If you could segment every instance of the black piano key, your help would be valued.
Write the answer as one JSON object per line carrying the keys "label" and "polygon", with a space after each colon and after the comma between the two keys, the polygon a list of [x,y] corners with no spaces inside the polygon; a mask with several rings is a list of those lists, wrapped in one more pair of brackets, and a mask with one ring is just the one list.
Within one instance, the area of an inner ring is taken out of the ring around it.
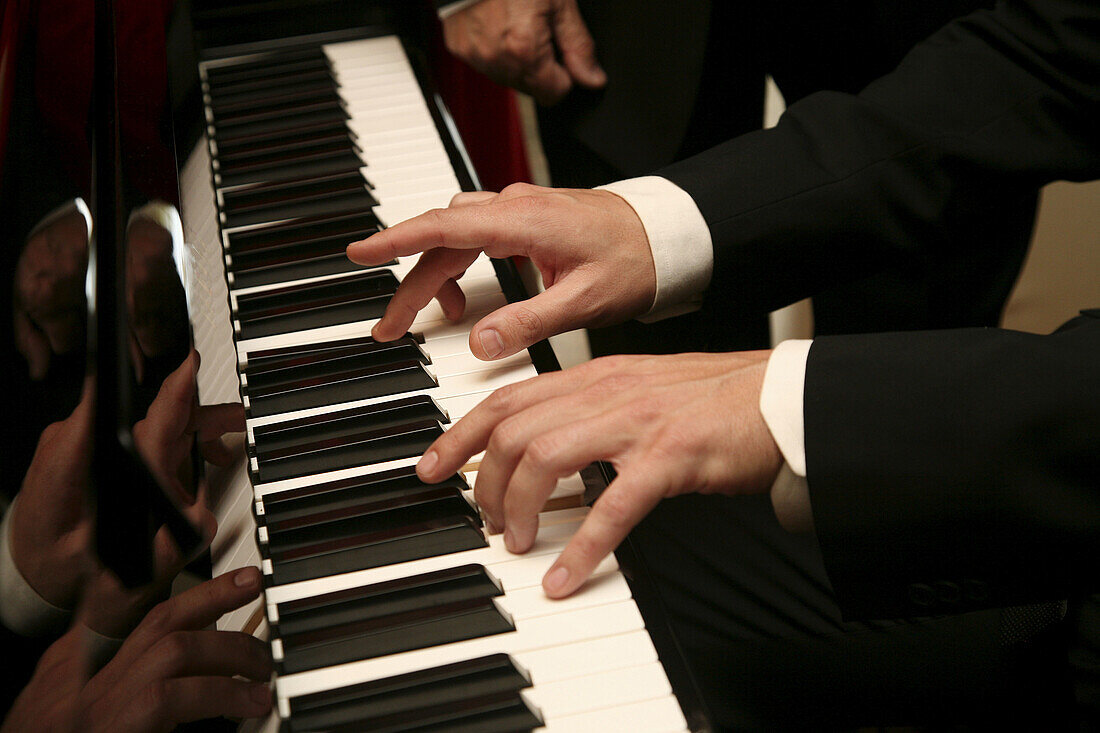
{"label": "black piano key", "polygon": [[245,140],[255,140],[257,136],[270,135],[284,135],[293,131],[324,124],[347,121],[349,116],[342,104],[328,103],[319,105],[308,105],[280,114],[267,114],[254,117],[239,117],[228,120],[219,121],[210,125],[211,135],[219,146]]}
{"label": "black piano key", "polygon": [[301,140],[307,140],[326,136],[337,133],[349,132],[346,119],[332,119],[309,124],[304,124],[298,127],[282,130],[276,130],[263,134],[255,134],[246,138],[217,138],[213,139],[215,154],[231,154],[241,151],[269,145],[281,145]]}
{"label": "black piano key", "polygon": [[273,224],[241,231],[230,232],[225,235],[225,246],[227,253],[236,258],[247,252],[255,252],[281,246],[326,241],[333,238],[345,238],[345,244],[376,232],[379,222],[373,214],[360,213],[347,215]]}
{"label": "black piano key", "polygon": [[[378,721],[380,727],[373,729],[379,733],[395,733],[414,730],[420,733],[518,733],[522,731],[530,731],[543,725],[543,721],[518,694],[501,693],[459,702],[449,706],[439,706],[424,712],[411,729],[402,719],[394,720],[392,725],[387,725],[385,721]],[[343,733],[351,728],[345,728],[331,733]]]}
{"label": "black piano key", "polygon": [[344,251],[336,253],[311,257],[297,261],[290,261],[251,268],[229,273],[231,286],[237,288],[245,288],[289,282],[310,278],[360,271],[366,268],[349,260]]}
{"label": "black piano key", "polygon": [[[382,268],[395,265],[396,261],[365,267],[351,261],[345,253],[349,239],[347,235],[334,235],[327,238],[304,242],[279,245],[257,250],[247,251],[239,255],[226,255],[227,279],[232,288],[243,288],[258,285],[285,283],[309,277]],[[375,230],[361,233],[364,237],[382,229],[379,225]]]}
{"label": "black piano key", "polygon": [[264,389],[292,384],[304,379],[319,378],[328,375],[339,375],[363,368],[415,361],[429,365],[430,359],[416,341],[406,337],[394,342],[384,342],[316,353],[286,360],[276,365],[246,369],[244,392],[249,395],[255,389]]}
{"label": "black piano key", "polygon": [[330,69],[330,62],[319,45],[292,49],[266,52],[249,61],[236,61],[231,64],[219,65],[208,65],[205,71],[208,84],[219,85],[259,79],[275,77],[305,69]]}
{"label": "black piano key", "polygon": [[323,84],[333,86],[335,82],[331,68],[327,64],[309,67],[285,68],[276,76],[259,77],[251,79],[224,80],[212,82],[208,80],[205,86],[205,90],[213,100],[281,88],[295,88],[301,86]]}
{"label": "black piano key", "polygon": [[281,636],[284,658],[277,666],[285,674],[355,661],[514,631],[514,625],[497,607],[491,598],[473,598],[446,604],[426,606],[387,616],[357,621],[298,634]]}
{"label": "black piano key", "polygon": [[[259,350],[249,353],[245,373],[252,368],[268,368],[289,359],[294,359],[298,357],[331,350],[340,350],[356,346],[377,343],[371,336],[353,338],[303,344],[290,345],[273,349]],[[415,333],[408,332],[401,338],[411,338],[421,345],[425,343],[423,335]]]}
{"label": "black piano key", "polygon": [[265,556],[292,549],[344,537],[396,530],[434,520],[453,520],[458,517],[466,517],[479,527],[482,523],[476,511],[458,488],[438,486],[383,499],[372,497],[362,498],[359,503],[345,502],[345,506],[267,523],[259,537],[261,553]]}
{"label": "black piano key", "polygon": [[225,119],[236,114],[249,113],[264,109],[280,107],[292,107],[303,103],[327,101],[339,96],[335,84],[331,79],[322,79],[315,81],[292,83],[288,81],[281,84],[257,86],[248,90],[237,88],[227,92],[227,88],[211,87],[209,105],[215,120]]}
{"label": "black piano key", "polygon": [[281,287],[237,296],[234,309],[235,315],[239,318],[261,317],[275,314],[299,307],[308,308],[346,297],[352,297],[364,294],[393,294],[399,282],[391,270],[379,269],[344,278]]}
{"label": "black piano key", "polygon": [[482,526],[476,510],[456,489],[445,489],[435,492],[425,492],[384,501],[370,500],[360,504],[266,524],[266,541],[261,543],[261,549],[268,556],[277,557],[291,551],[345,538],[388,532],[401,532],[406,528],[437,520],[453,521],[460,517]]}
{"label": "black piano key", "polygon": [[407,425],[378,429],[271,451],[260,455],[258,459],[259,467],[255,477],[262,483],[353,467],[412,457],[422,454],[443,432],[442,426],[435,420],[422,420]]}
{"label": "black piano key", "polygon": [[476,523],[468,517],[461,517],[432,520],[390,531],[364,534],[287,551],[279,554],[272,554],[272,583],[282,584],[457,552],[489,546]]}
{"label": "black piano key", "polygon": [[473,698],[502,693],[516,693],[530,686],[530,682],[506,654],[498,654],[452,664],[291,699],[289,729],[293,733],[333,729],[340,726],[358,725],[362,729],[372,729],[371,722],[386,716],[404,714],[430,707],[448,705]]}
{"label": "black piano key", "polygon": [[294,139],[274,141],[246,146],[238,146],[232,152],[219,150],[215,156],[215,170],[227,171],[237,167],[245,166],[269,160],[278,160],[297,153],[333,149],[357,150],[357,142],[351,131],[345,130],[307,136],[301,136]]}
{"label": "black piano key", "polygon": [[429,485],[422,482],[417,476],[412,466],[379,473],[317,484],[267,495],[263,500],[261,521],[274,523],[376,501],[380,506],[388,502],[401,502],[438,491],[468,491],[470,487],[460,474],[456,474],[442,482]]}
{"label": "black piano key", "polygon": [[235,189],[228,189],[222,192],[222,208],[229,213],[234,213],[283,204],[291,201],[312,199],[352,190],[366,190],[366,184],[360,173],[350,173],[318,178],[307,178],[286,182],[257,185]]}
{"label": "black piano key", "polygon": [[425,395],[418,395],[413,397],[271,424],[254,428],[255,445],[248,448],[251,454],[263,456],[275,451],[325,439],[344,438],[370,428],[377,429],[406,424],[420,420],[432,420],[442,423],[450,422],[446,412],[431,398]]}
{"label": "black piano key", "polygon": [[368,398],[380,397],[436,387],[438,383],[419,360],[387,366],[363,369],[334,378],[308,379],[291,385],[262,390],[252,390],[247,397],[246,412],[250,417],[259,417]]}
{"label": "black piano key", "polygon": [[233,165],[215,169],[215,183],[219,186],[234,186],[255,183],[292,180],[306,176],[320,176],[357,171],[364,163],[353,147],[337,142],[279,155],[263,160]]}
{"label": "black piano key", "polygon": [[281,287],[240,296],[236,300],[236,312],[238,335],[245,339],[380,318],[397,287],[397,279],[390,270],[367,271],[342,278]]}
{"label": "black piano key", "polygon": [[370,214],[377,202],[365,187],[290,201],[280,204],[226,213],[224,223],[228,227],[240,227],[270,222],[313,217],[347,214],[351,213]]}
{"label": "black piano key", "polygon": [[477,598],[489,598],[503,595],[503,591],[497,581],[491,577],[482,565],[469,564],[437,571],[279,604],[276,637],[292,638],[296,635],[346,624],[409,612],[435,605],[442,605]]}

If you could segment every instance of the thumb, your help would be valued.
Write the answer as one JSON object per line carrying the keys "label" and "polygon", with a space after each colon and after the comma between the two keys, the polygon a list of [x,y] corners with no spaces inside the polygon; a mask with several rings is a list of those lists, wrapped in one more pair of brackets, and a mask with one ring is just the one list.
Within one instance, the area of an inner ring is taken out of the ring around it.
{"label": "thumb", "polygon": [[537,342],[563,332],[573,330],[584,325],[584,314],[578,307],[578,289],[570,286],[569,280],[563,280],[531,298],[502,307],[482,319],[472,329],[469,342],[472,351],[478,359],[493,360],[510,356]]}
{"label": "thumb", "polygon": [[567,0],[555,16],[554,23],[554,31],[557,44],[561,53],[563,63],[569,73],[578,83],[591,88],[601,88],[607,83],[607,75],[596,59],[594,41],[583,20],[574,0]]}

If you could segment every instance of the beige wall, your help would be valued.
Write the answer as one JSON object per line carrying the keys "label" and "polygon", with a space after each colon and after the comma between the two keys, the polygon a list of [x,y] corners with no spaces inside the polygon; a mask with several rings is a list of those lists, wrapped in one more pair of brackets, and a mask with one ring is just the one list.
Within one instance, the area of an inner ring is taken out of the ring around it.
{"label": "beige wall", "polygon": [[1040,333],[1049,332],[1084,308],[1100,306],[1100,181],[1079,184],[1063,182],[1052,183],[1043,190],[1035,234],[1024,268],[1006,307],[1003,322],[1006,327]]}

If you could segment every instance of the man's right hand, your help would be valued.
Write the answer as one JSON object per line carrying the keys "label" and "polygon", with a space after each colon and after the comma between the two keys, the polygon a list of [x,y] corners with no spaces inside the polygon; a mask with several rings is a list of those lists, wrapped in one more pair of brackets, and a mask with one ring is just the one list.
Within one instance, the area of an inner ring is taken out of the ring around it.
{"label": "man's right hand", "polygon": [[347,255],[358,264],[377,265],[400,256],[424,253],[400,286],[371,335],[382,342],[398,338],[406,332],[417,313],[435,297],[448,317],[457,320],[465,310],[465,297],[456,282],[482,251],[492,257],[525,256],[540,270],[546,290],[528,300],[504,306],[481,319],[470,331],[470,348],[478,358],[489,360],[506,357],[550,336],[583,327],[611,325],[642,315],[652,306],[656,293],[656,271],[645,229],[633,208],[617,194],[603,190],[543,188],[527,184],[512,184],[499,193],[483,192],[457,194],[447,209],[432,210],[348,246]]}
{"label": "man's right hand", "polygon": [[595,46],[574,0],[482,0],[447,17],[443,22],[444,38],[449,51],[494,80],[529,94],[543,105],[554,104],[567,94],[575,83],[593,89],[605,86],[607,77],[595,58]]}

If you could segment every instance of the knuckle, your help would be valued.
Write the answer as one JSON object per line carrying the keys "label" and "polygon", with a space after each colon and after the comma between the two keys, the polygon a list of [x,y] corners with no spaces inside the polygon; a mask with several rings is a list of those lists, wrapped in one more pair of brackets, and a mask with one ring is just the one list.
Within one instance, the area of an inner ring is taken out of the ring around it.
{"label": "knuckle", "polygon": [[556,458],[561,452],[561,443],[553,434],[547,434],[534,439],[527,445],[524,455],[524,459],[535,471],[546,471],[553,466]]}
{"label": "knuckle", "polygon": [[514,383],[505,386],[493,392],[484,404],[490,411],[494,415],[498,416],[509,415],[516,411],[519,405],[519,397],[520,385]]}
{"label": "knuckle", "polygon": [[623,491],[607,492],[598,500],[601,506],[601,513],[606,522],[615,527],[623,528],[628,526],[632,515],[632,498]]}
{"label": "knuckle", "polygon": [[504,54],[522,65],[527,65],[534,62],[537,57],[537,52],[534,34],[526,29],[511,29],[504,35],[502,47]]}
{"label": "knuckle", "polygon": [[189,635],[179,632],[175,632],[163,638],[157,645],[159,654],[164,660],[167,666],[173,673],[178,672],[185,668],[194,653],[195,648]]}
{"label": "knuckle", "polygon": [[153,632],[162,633],[171,627],[174,615],[172,609],[172,605],[170,601],[166,601],[156,605],[146,616],[145,623]]}
{"label": "knuckle", "polygon": [[525,182],[516,182],[509,185],[502,189],[501,193],[501,197],[514,198],[533,195],[538,189],[538,187]]}
{"label": "knuckle", "polygon": [[543,319],[537,312],[526,306],[518,306],[512,314],[512,320],[515,334],[522,339],[539,336],[543,333],[544,328]]}
{"label": "knuckle", "polygon": [[502,422],[493,432],[489,441],[488,450],[495,454],[511,457],[516,455],[523,449],[522,428],[517,421],[510,419]]}

